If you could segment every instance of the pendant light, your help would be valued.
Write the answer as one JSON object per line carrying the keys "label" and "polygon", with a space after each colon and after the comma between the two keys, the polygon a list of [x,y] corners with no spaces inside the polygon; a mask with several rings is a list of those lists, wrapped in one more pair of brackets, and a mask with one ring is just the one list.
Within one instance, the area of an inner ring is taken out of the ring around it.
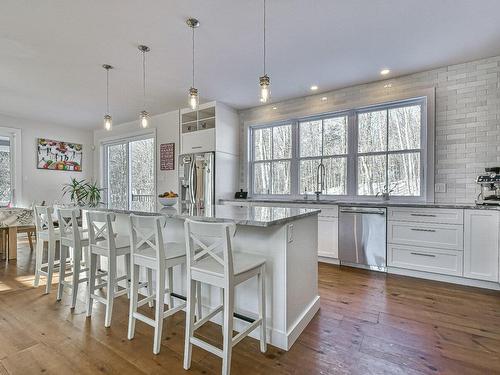
{"label": "pendant light", "polygon": [[188,26],[192,29],[192,84],[189,90],[189,97],[188,95],[189,100],[188,102],[191,109],[195,110],[198,108],[199,100],[198,90],[195,86],[195,30],[200,24],[198,20],[194,18],[189,18],[186,22]]}
{"label": "pendant light", "polygon": [[113,66],[107,64],[103,64],[102,66],[106,71],[106,113],[104,117],[104,122],[103,120],[105,130],[110,131],[112,128],[112,118],[110,114],[109,107],[109,70],[114,68],[113,67]]}
{"label": "pendant light", "polygon": [[265,104],[270,98],[270,79],[266,72],[266,0],[263,0],[263,71],[264,75],[259,78],[260,92],[260,101]]}
{"label": "pendant light", "polygon": [[147,128],[149,125],[150,121],[150,117],[149,113],[145,110],[146,104],[146,53],[150,51],[150,47],[143,45],[139,45],[138,48],[140,52],[141,50],[142,56],[142,67],[143,77],[142,75],[143,81],[143,109],[140,113],[140,126],[143,128]]}

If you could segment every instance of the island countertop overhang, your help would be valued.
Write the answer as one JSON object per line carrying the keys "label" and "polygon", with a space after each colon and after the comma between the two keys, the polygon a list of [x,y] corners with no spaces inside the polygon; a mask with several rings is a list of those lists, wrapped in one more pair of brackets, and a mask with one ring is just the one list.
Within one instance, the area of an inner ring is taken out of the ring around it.
{"label": "island countertop overhang", "polygon": [[267,227],[275,225],[282,225],[306,217],[318,215],[321,211],[320,209],[311,209],[291,207],[262,207],[260,206],[246,207],[223,205],[215,205],[204,208],[200,208],[193,205],[183,205],[179,207],[165,207],[157,211],[151,212],[105,208],[98,208],[94,210],[104,211],[122,214],[130,214],[154,216],[159,215],[174,219],[184,219],[189,218],[207,222],[224,221],[233,222],[239,225],[262,227]]}

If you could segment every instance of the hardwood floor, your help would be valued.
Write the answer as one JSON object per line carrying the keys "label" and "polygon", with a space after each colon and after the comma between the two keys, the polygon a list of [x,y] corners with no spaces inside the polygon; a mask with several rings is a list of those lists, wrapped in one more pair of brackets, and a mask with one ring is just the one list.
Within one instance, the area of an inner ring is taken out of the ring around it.
{"label": "hardwood floor", "polygon": [[[270,346],[266,355],[260,353],[257,340],[246,338],[234,348],[232,374],[500,374],[500,293],[485,290],[320,264],[319,268],[321,309],[288,353]],[[138,321],[135,340],[127,340],[128,301],[125,295],[116,300],[111,328],[104,329],[104,305],[96,305],[92,319],[85,318],[84,295],[82,288],[76,309],[72,313],[69,307],[70,299],[66,292],[62,302],[57,302],[55,289],[50,295],[43,295],[44,287],[32,288],[34,258],[26,244],[21,244],[17,262],[0,262],[0,374],[149,374],[219,374],[221,362],[217,357],[194,347],[192,369],[186,373],[182,368],[184,329],[184,312],[178,313],[165,322],[161,353],[156,356],[152,354],[152,328]],[[210,323],[199,331],[206,340],[221,345],[220,327]]]}

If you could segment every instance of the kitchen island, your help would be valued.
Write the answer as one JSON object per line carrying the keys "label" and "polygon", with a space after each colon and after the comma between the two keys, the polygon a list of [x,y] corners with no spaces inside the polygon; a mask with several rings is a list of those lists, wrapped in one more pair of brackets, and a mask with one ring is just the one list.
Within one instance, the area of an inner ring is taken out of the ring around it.
{"label": "kitchen island", "polygon": [[[242,251],[255,254],[265,258],[267,275],[266,288],[267,339],[269,343],[284,350],[288,350],[319,309],[320,303],[317,282],[317,241],[318,209],[289,208],[281,207],[241,207],[218,205],[200,209],[192,205],[183,205],[179,207],[168,207],[152,213],[108,209],[116,214],[115,231],[121,234],[128,234],[128,215],[132,213],[140,215],[164,215],[167,219],[165,230],[165,241],[173,241],[184,242],[184,219],[189,218],[204,221],[226,221],[235,222],[237,226],[234,242],[234,251]],[[235,312],[244,317],[253,318],[257,316],[257,282],[255,278],[237,286],[235,296]],[[203,284],[202,289],[203,312],[207,312],[219,304],[220,292],[215,288]],[[185,266],[174,271],[174,293],[185,295]],[[235,318],[235,330],[240,331],[247,324]],[[214,321],[220,323],[222,317],[218,315]],[[258,329],[250,335],[258,338]]]}

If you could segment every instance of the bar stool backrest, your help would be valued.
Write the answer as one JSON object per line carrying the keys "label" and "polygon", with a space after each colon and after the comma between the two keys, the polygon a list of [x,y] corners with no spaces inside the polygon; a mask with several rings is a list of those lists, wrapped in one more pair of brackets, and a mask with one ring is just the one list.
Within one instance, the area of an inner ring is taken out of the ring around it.
{"label": "bar stool backrest", "polygon": [[149,249],[153,249],[158,266],[165,261],[166,257],[164,245],[162,229],[165,225],[166,219],[162,216],[142,216],[131,214],[129,220],[130,242],[131,256],[144,252]]}
{"label": "bar stool backrest", "polygon": [[200,260],[206,257],[210,257],[224,267],[224,275],[226,279],[230,276],[234,276],[232,248],[234,235],[237,227],[234,223],[222,222],[205,222],[185,219],[185,235],[187,251],[186,260],[188,271]]}
{"label": "bar stool backrest", "polygon": [[111,257],[116,253],[115,234],[113,230],[112,224],[115,220],[116,216],[115,213],[95,211],[87,211],[86,213],[89,236],[89,244],[91,251],[95,249],[108,251]]}
{"label": "bar stool backrest", "polygon": [[71,243],[77,244],[81,242],[80,230],[77,219],[81,214],[81,210],[76,207],[71,208],[60,208],[57,210],[59,229],[60,227],[61,241]]}
{"label": "bar stool backrest", "polygon": [[54,211],[52,207],[48,206],[35,206],[35,222],[37,234],[47,233],[52,238],[54,235],[54,220],[53,215]]}

